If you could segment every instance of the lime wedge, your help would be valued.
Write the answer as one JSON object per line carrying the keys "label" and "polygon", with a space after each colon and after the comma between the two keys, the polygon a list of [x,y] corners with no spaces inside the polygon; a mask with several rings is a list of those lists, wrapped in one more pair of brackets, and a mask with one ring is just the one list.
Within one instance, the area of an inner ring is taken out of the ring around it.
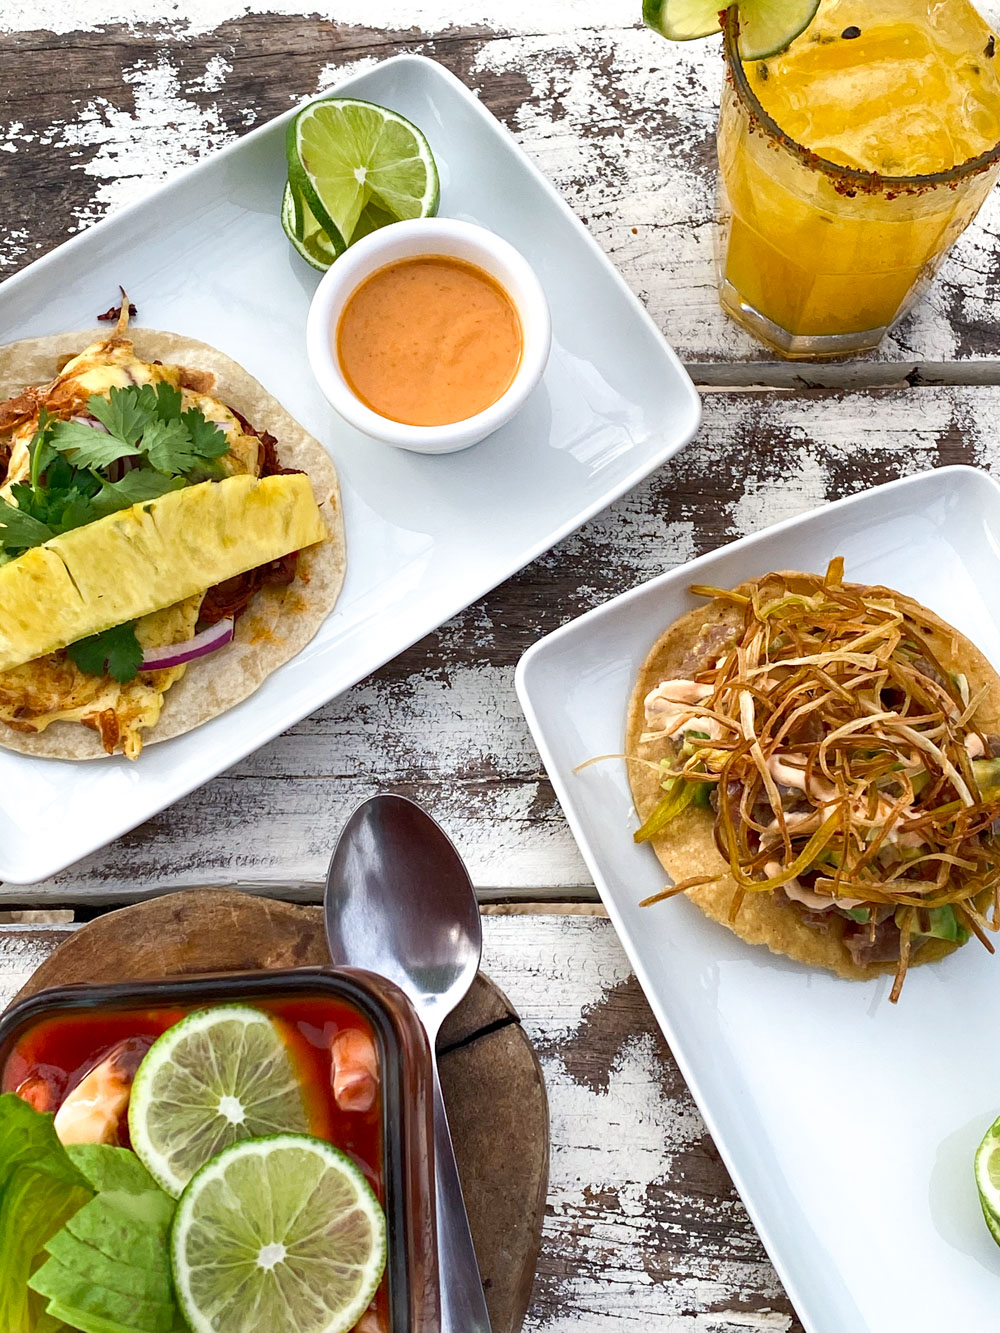
{"label": "lime wedge", "polygon": [[989,1227],[996,1240],[1000,1227],[1000,1118],[998,1118],[986,1133],[977,1150],[974,1163],[974,1170],[982,1208],[988,1224],[991,1218],[994,1225]]}
{"label": "lime wedge", "polygon": [[[819,7],[819,0],[739,0],[740,54],[747,61],[764,59],[773,56],[786,49],[795,38],[809,26]],[[724,7],[715,0],[643,0],[643,19],[648,26],[670,40],[690,40],[720,32],[719,12]]]}
{"label": "lime wedge", "polygon": [[195,1173],[219,1152],[236,1142],[285,1131],[307,1131],[309,1126],[299,1079],[277,1023],[256,1008],[233,1004],[195,1012],[167,1030],[150,1048],[137,1072],[129,1105],[129,1131],[133,1148],[149,1172],[166,1192],[176,1197]]}
{"label": "lime wedge", "polygon": [[376,1292],[386,1261],[386,1222],[379,1203],[360,1170],[344,1153],[319,1139],[290,1134],[232,1145],[193,1177],[180,1199],[173,1227],[172,1260],[177,1300],[194,1333],[345,1333],[353,1328]]}
{"label": "lime wedge", "polygon": [[439,196],[438,175],[428,143],[419,130],[402,116],[371,103],[349,98],[327,98],[308,104],[289,124],[286,142],[290,181],[295,192],[303,198],[338,253],[365,234],[391,222],[435,215]]}
{"label": "lime wedge", "polygon": [[307,203],[288,181],[285,186],[281,206],[281,223],[287,237],[298,254],[313,267],[324,272],[338,256],[338,251],[309,208]]}
{"label": "lime wedge", "polygon": [[669,40],[682,41],[702,38],[721,32],[720,10],[725,7],[709,0],[643,0],[642,16],[645,24]]}

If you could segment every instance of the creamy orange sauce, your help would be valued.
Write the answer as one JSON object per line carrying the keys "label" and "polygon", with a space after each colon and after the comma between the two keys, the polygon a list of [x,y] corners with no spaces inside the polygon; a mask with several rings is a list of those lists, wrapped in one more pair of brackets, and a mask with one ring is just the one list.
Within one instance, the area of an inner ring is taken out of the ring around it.
{"label": "creamy orange sauce", "polygon": [[352,293],[345,306],[336,332],[337,352],[343,374],[354,394],[369,408],[393,421],[418,426],[438,426],[462,421],[492,406],[510,386],[520,363],[524,335],[516,308],[500,284],[481,268],[453,257],[429,255],[398,261],[375,272]]}

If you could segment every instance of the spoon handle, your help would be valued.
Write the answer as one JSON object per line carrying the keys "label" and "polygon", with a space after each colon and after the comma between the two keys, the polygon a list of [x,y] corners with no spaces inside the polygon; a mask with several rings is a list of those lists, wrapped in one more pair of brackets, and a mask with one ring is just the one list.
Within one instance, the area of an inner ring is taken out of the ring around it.
{"label": "spoon handle", "polygon": [[469,1225],[435,1058],[433,1065],[435,1176],[438,1254],[441,1296],[441,1333],[491,1333],[491,1326]]}

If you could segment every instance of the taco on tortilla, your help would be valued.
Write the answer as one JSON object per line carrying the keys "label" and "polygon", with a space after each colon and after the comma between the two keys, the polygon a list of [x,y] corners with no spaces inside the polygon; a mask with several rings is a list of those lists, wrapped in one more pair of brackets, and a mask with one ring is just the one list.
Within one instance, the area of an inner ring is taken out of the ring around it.
{"label": "taco on tortilla", "polygon": [[855,980],[894,971],[893,1000],[897,1000],[908,965],[940,959],[974,934],[993,952],[988,935],[1000,922],[1000,678],[971,641],[910,598],[886,588],[843,583],[843,561],[835,560],[824,577],[796,572],[772,573],[732,589],[692,588],[708,601],[670,626],[655,644],[641,669],[630,705],[626,750],[633,797],[642,825],[634,838],[650,843],[675,883],[649,902],[684,892],[704,912],[749,942]]}
{"label": "taco on tortilla", "polygon": [[172,333],[128,330],[127,302],[112,334],[75,333],[24,341],[0,349],[0,745],[33,755],[79,760],[121,752],[135,760],[144,744],[184,733],[236,704],[310,640],[336,602],[345,572],[344,536],[336,473],[324,449],[240,366],[210,346]]}

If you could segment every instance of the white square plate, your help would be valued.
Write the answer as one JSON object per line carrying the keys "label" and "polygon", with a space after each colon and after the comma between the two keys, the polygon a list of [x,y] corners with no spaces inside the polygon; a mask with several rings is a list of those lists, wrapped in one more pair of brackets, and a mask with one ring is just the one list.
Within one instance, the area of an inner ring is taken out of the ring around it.
{"label": "white square plate", "polygon": [[1000,962],[973,940],[953,957],[909,973],[898,1007],[887,1003],[892,978],[853,984],[745,944],[680,898],[643,910],[639,900],[663,887],[663,872],[650,850],[631,841],[636,822],[621,761],[607,761],[574,774],[575,767],[592,756],[621,752],[628,698],[640,664],[663,628],[698,602],[687,590],[692,582],[728,586],[775,569],[823,570],[831,557],[844,555],[849,579],[895,586],[944,616],[1000,664],[1000,485],[974,469],[955,466],[896,482],[781,524],[675,569],[559,629],[527,651],[516,673],[519,695],[558,797],[651,1005],[797,1311],[810,1333],[995,1333],[1000,1326],[1000,1254],[982,1222],[972,1172],[974,1148],[1000,1109]]}
{"label": "white square plate", "polygon": [[0,284],[3,341],[87,327],[123,285],[138,307],[140,324],[189,334],[215,345],[241,362],[331,451],[340,475],[347,529],[348,574],[338,605],[311,645],[244,703],[184,737],[148,747],[137,764],[120,759],[71,764],[0,753],[0,878],[21,884],[46,877],[138,824],[274,737],[468,605],[617,498],[680,449],[696,430],[701,410],[695,389],[657,329],[578,220],[494,118],[458,80],[431,60],[401,55],[344,82],[334,91],[381,103],[411,118],[428,135],[441,175],[441,214],[481,223],[513,242],[533,266],[547,293],[553,317],[553,349],[543,383],[517,418],[492,438],[463,453],[435,458],[400,452],[360,437],[336,417],[312,380],[305,354],[306,311],[319,277],[291,251],[276,216],[285,175],[284,136],[289,111]]}

